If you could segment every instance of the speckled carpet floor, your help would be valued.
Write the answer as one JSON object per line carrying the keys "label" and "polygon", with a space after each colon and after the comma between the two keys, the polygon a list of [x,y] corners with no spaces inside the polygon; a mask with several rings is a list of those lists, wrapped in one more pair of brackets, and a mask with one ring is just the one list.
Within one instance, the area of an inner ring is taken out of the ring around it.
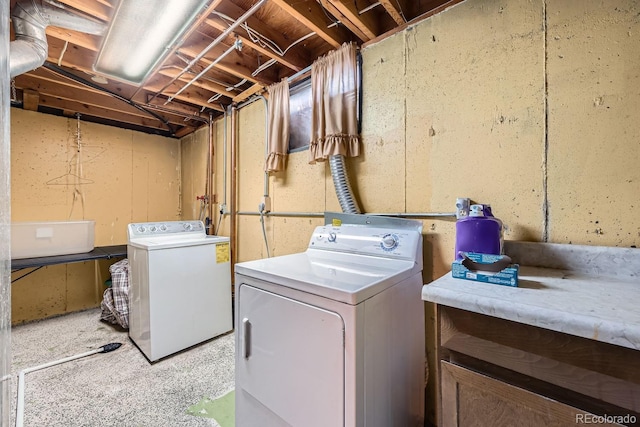
{"label": "speckled carpet floor", "polygon": [[[234,378],[234,335],[230,333],[154,363],[150,364],[130,340],[126,331],[99,320],[100,310],[94,309],[18,326],[12,328],[12,388],[13,392],[12,409],[15,418],[17,375],[20,370],[86,352],[112,342],[122,342],[122,347],[110,353],[97,354],[26,374],[24,427],[75,426],[161,427],[186,426],[219,426],[212,413],[221,408],[228,413],[233,406],[228,400],[233,398]],[[229,421],[220,419],[220,424],[228,425]]]}

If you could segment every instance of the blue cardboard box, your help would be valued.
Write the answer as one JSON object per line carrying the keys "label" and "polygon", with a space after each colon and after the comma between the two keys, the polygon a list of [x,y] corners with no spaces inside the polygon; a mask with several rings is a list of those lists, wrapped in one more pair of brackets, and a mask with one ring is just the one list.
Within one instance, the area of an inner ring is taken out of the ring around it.
{"label": "blue cardboard box", "polygon": [[469,252],[462,252],[463,259],[452,262],[452,277],[457,278],[487,283],[516,287],[518,286],[518,279],[519,265],[511,263],[510,257],[502,255],[485,254]]}

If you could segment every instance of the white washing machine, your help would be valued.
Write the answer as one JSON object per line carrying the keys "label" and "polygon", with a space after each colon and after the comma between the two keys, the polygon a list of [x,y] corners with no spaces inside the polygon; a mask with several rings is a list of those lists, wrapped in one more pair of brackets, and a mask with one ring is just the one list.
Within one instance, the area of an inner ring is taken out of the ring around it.
{"label": "white washing machine", "polygon": [[240,427],[323,426],[411,427],[424,425],[425,355],[424,306],[421,299],[422,279],[422,239],[420,222],[395,220],[393,228],[368,225],[326,225],[315,228],[306,252],[236,264],[236,425]]}
{"label": "white washing machine", "polygon": [[169,221],[163,222],[128,224],[128,251],[130,288],[129,295],[129,336],[147,358],[152,362],[232,330],[231,280],[229,237],[206,236],[205,227],[201,221]]}

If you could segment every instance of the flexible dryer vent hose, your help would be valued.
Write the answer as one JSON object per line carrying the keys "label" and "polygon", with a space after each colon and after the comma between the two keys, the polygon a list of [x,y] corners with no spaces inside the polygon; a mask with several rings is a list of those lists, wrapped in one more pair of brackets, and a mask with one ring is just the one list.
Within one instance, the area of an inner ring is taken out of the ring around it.
{"label": "flexible dryer vent hose", "polygon": [[331,173],[333,180],[337,196],[343,213],[356,214],[362,214],[361,210],[353,194],[347,174],[343,155],[332,155],[329,159]]}

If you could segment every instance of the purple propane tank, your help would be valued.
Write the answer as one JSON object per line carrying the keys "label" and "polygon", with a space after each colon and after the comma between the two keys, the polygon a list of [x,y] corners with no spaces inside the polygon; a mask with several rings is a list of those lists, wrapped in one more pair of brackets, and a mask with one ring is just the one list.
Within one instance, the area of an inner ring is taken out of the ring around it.
{"label": "purple propane tank", "polygon": [[472,205],[470,208],[470,213],[468,217],[460,219],[456,223],[455,259],[462,259],[459,252],[470,252],[501,255],[502,249],[502,222],[493,216],[489,205]]}

